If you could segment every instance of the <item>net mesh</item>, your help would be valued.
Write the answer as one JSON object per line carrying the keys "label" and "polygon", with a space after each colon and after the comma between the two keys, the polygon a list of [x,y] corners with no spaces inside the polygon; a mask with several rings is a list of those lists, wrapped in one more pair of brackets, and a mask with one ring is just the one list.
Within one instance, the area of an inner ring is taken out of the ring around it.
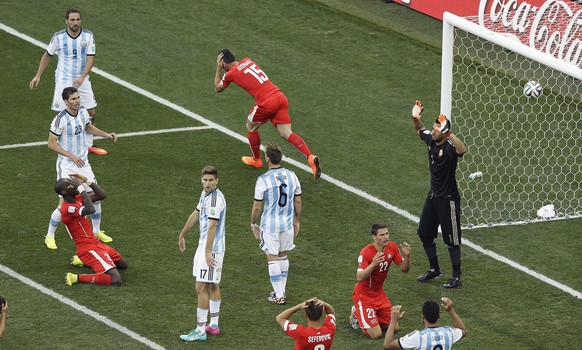
{"label": "net mesh", "polygon": [[[572,77],[462,30],[454,28],[452,108],[453,131],[459,134],[470,150],[459,164],[459,185],[463,199],[463,226],[467,228],[505,224],[524,223],[540,220],[537,214],[538,209],[549,204],[554,205],[557,219],[582,216],[582,171],[582,121],[582,82]],[[529,98],[524,95],[523,86],[530,80],[538,81],[544,89],[540,98]],[[468,174],[483,171],[483,177],[468,180]]]}

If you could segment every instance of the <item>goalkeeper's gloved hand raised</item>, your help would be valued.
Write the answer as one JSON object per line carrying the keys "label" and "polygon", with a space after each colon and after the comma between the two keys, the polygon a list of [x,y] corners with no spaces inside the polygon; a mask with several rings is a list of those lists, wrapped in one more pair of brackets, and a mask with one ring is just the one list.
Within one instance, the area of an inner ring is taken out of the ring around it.
{"label": "goalkeeper's gloved hand raised", "polygon": [[442,133],[447,137],[448,137],[452,134],[451,127],[451,123],[450,121],[445,115],[441,114],[437,119],[435,123],[436,124],[440,124],[440,127],[435,128]]}
{"label": "goalkeeper's gloved hand raised", "polygon": [[421,116],[420,114],[423,110],[423,106],[421,102],[417,100],[412,110],[412,118],[417,119],[421,118]]}

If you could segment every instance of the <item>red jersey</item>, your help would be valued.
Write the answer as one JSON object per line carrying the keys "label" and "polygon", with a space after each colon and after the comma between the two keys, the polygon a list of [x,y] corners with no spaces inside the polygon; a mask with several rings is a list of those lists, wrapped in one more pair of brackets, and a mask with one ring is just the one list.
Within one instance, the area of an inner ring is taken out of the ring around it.
{"label": "red jersey", "polygon": [[287,335],[291,337],[296,341],[294,349],[297,350],[309,350],[330,349],[331,347],[336,330],[336,320],[334,315],[327,315],[324,322],[318,330],[312,327],[306,327],[300,324],[296,324],[291,321],[287,320],[284,325],[284,329]]}
{"label": "red jersey", "polygon": [[85,217],[81,215],[81,211],[84,206],[84,202],[83,198],[80,194],[75,197],[75,203],[63,202],[60,210],[62,217],[62,221],[66,226],[69,233],[76,245],[93,244],[99,242],[99,239],[94,235],[90,221]]}
{"label": "red jersey", "polygon": [[[390,241],[384,250],[384,261],[377,265],[367,279],[356,284],[355,292],[370,297],[376,297],[379,295],[385,295],[383,288],[383,284],[388,275],[389,267],[393,261],[398,265],[404,260],[398,249],[397,244]],[[358,260],[358,270],[362,270],[368,267],[372,263],[377,251],[373,244],[369,244],[361,250]]]}
{"label": "red jersey", "polygon": [[225,88],[232,82],[244,89],[248,93],[258,102],[263,101],[272,94],[281,90],[272,82],[271,82],[267,76],[254,61],[248,58],[245,58],[240,61],[238,65],[231,67],[223,76],[221,82]]}

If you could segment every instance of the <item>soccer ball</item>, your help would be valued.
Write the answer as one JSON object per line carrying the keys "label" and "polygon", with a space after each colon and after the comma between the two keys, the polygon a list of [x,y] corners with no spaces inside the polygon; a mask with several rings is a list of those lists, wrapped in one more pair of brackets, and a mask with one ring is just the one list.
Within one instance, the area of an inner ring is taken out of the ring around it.
{"label": "soccer ball", "polygon": [[537,82],[532,80],[525,84],[524,89],[524,95],[528,97],[529,98],[537,98],[542,95],[543,90],[541,85]]}

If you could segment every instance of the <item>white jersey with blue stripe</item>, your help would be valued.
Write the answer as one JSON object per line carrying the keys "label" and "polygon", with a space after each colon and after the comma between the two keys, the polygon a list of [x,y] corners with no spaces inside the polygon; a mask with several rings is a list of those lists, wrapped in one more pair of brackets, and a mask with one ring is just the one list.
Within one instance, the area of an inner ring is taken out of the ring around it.
{"label": "white jersey with blue stripe", "polygon": [[426,328],[420,331],[416,330],[399,339],[400,347],[406,349],[429,350],[437,349],[450,350],[453,344],[462,338],[463,334],[461,329],[445,326],[441,327],[432,327]]}
{"label": "white jersey with blue stripe", "polygon": [[259,177],[256,182],[254,199],[258,201],[264,201],[264,206],[261,218],[261,231],[268,234],[273,233],[281,233],[292,229],[295,216],[294,207],[294,197],[302,194],[300,183],[294,172],[281,167],[271,169]]}
{"label": "white jersey with blue stripe", "polygon": [[[58,113],[51,123],[50,130],[51,133],[59,137],[58,142],[62,148],[82,159],[87,163],[88,147],[89,147],[86,143],[86,133],[84,132],[89,121],[89,112],[84,108],[80,108],[75,116],[70,115],[66,109]],[[58,162],[74,164],[71,159],[63,155],[59,154],[58,157]]]}
{"label": "white jersey with blue stripe", "polygon": [[72,81],[80,77],[86,66],[87,56],[95,56],[95,42],[92,32],[82,29],[77,37],[74,38],[69,35],[66,28],[54,34],[47,48],[47,53],[51,56],[58,54],[58,63],[55,72],[55,82],[65,86],[72,86]]}
{"label": "white jersey with blue stripe", "polygon": [[210,220],[218,220],[218,224],[211,253],[225,253],[225,232],[226,210],[226,203],[225,198],[221,191],[217,188],[209,194],[207,194],[203,190],[196,208],[199,212],[199,216],[200,234],[198,246],[206,246],[209,224]]}

